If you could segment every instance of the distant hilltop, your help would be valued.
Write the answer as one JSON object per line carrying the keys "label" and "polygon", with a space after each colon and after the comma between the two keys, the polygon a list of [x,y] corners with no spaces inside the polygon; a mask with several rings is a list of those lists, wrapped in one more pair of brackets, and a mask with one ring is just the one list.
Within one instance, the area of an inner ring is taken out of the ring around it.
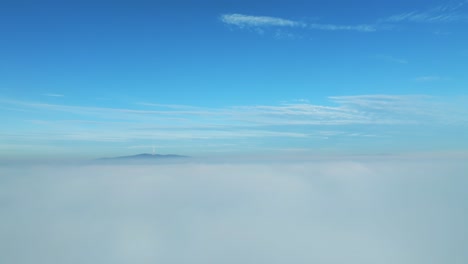
{"label": "distant hilltop", "polygon": [[162,155],[164,154],[154,154],[142,153],[144,154],[140,154],[128,156],[110,157],[98,159],[102,161],[107,160],[127,160],[131,161],[136,160],[151,160],[168,159],[185,158],[189,158],[189,156],[178,155],[172,154]]}

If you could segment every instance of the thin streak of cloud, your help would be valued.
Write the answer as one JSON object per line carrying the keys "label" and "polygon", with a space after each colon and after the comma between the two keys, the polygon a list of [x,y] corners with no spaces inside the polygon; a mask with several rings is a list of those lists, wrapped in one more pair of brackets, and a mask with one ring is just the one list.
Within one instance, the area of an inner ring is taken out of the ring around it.
{"label": "thin streak of cloud", "polygon": [[420,113],[419,109],[423,106],[428,109],[432,103],[429,96],[421,95],[402,96],[392,95],[360,95],[358,96],[333,96],[328,98],[346,109],[359,109],[364,110],[368,113],[373,113],[376,111],[381,114],[384,112],[391,113],[398,113],[415,114]]}
{"label": "thin streak of cloud", "polygon": [[265,16],[254,16],[239,14],[225,14],[221,16],[221,21],[227,24],[234,25],[242,28],[245,27],[266,27],[270,26],[289,27],[296,27],[305,26],[304,23],[281,18]]}
{"label": "thin streak of cloud", "polygon": [[64,97],[64,95],[62,94],[48,93],[46,94],[44,94],[44,96],[53,97]]}
{"label": "thin streak of cloud", "polygon": [[447,79],[439,76],[433,75],[429,75],[427,76],[422,76],[414,78],[414,81],[419,82],[431,82],[445,80]]}
{"label": "thin streak of cloud", "polygon": [[460,101],[452,99],[448,102],[446,98],[423,95],[409,95],[405,96],[389,95],[361,95],[357,96],[346,96],[328,97],[333,101],[340,105],[346,109],[360,109],[364,115],[377,124],[385,124],[380,122],[385,120],[389,124],[403,124],[408,121],[408,124],[416,124],[447,125],[466,126],[468,123],[468,111],[466,97]]}
{"label": "thin streak of cloud", "polygon": [[180,130],[174,129],[170,131],[136,131],[131,129],[127,130],[121,128],[118,132],[105,129],[89,129],[86,131],[73,132],[71,131],[61,132],[27,133],[9,134],[0,133],[0,135],[4,140],[13,141],[31,140],[40,141],[83,141],[106,142],[129,142],[133,140],[202,140],[207,139],[211,140],[220,139],[261,138],[305,138],[313,136],[305,133],[293,132],[268,131],[262,130],[237,130],[233,131],[213,130],[212,131],[191,129]]}
{"label": "thin streak of cloud", "polygon": [[[80,115],[93,115],[97,117],[123,119],[137,115],[141,117],[143,116],[152,117],[158,116],[159,117],[166,115],[217,115],[217,113],[212,111],[208,111],[197,108],[190,110],[147,110],[123,108],[91,107],[93,106],[81,106],[57,104],[52,104],[33,102],[10,100],[0,100],[0,102],[13,105],[21,106],[25,108],[32,108],[56,112],[63,112]],[[175,108],[180,108],[177,105]]]}
{"label": "thin streak of cloud", "polygon": [[375,58],[376,59],[389,62],[401,64],[408,64],[409,62],[408,60],[400,58],[387,55],[376,55]]}
{"label": "thin streak of cloud", "polygon": [[461,2],[455,5],[442,5],[423,11],[415,11],[407,12],[391,16],[381,21],[395,23],[403,22],[426,23],[445,23],[461,21],[468,21],[468,16],[464,13],[459,11],[467,2]]}
{"label": "thin streak of cloud", "polygon": [[367,24],[361,25],[344,25],[324,24],[319,24],[313,23],[315,24],[310,24],[309,23],[308,28],[313,29],[329,31],[350,31],[369,32],[373,32],[377,31],[377,29],[375,25],[365,25]]}
{"label": "thin streak of cloud", "polygon": [[180,109],[202,109],[199,107],[186,105],[168,104],[162,104],[152,103],[140,102],[139,105],[146,106],[159,107],[163,108]]}
{"label": "thin streak of cloud", "polygon": [[376,25],[343,25],[327,24],[313,23],[309,24],[304,22],[290,20],[282,18],[265,16],[255,16],[239,14],[223,14],[220,18],[223,23],[236,26],[240,28],[254,28],[259,29],[269,27],[282,27],[301,28],[314,30],[335,31],[350,31],[369,32],[373,32],[377,30]]}
{"label": "thin streak of cloud", "polygon": [[392,16],[387,19],[388,22],[404,22],[402,21],[415,22],[425,23],[430,22],[451,22],[457,20],[459,20],[460,17],[456,15],[452,14],[435,14],[431,12],[407,12],[409,13],[404,13]]}

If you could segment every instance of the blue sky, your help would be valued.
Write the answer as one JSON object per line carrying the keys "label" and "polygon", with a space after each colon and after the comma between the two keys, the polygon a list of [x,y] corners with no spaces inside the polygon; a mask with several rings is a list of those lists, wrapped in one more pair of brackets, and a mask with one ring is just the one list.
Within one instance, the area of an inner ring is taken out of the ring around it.
{"label": "blue sky", "polygon": [[465,151],[468,147],[467,66],[468,56],[468,1],[316,1],[33,1],[1,1],[0,26],[2,37],[0,44],[0,154],[1,158],[68,157],[93,157],[150,152],[155,145],[158,152],[197,155],[260,153],[362,153],[372,154],[431,151]]}

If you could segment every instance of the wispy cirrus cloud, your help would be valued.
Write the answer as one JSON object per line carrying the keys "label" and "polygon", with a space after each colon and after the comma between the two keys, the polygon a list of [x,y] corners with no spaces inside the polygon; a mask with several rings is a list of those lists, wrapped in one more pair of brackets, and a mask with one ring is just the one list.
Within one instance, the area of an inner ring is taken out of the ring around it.
{"label": "wispy cirrus cloud", "polygon": [[[71,153],[73,146],[83,151],[91,145],[100,151],[107,147],[109,152],[117,147],[127,151],[129,146],[150,145],[157,145],[162,152],[222,152],[254,150],[265,148],[290,149],[317,149],[337,140],[362,148],[362,142],[383,142],[390,140],[397,142],[401,130],[412,131],[409,136],[425,134],[423,126],[441,127],[458,130],[457,135],[468,134],[468,101],[460,99],[448,101],[442,98],[417,95],[360,95],[358,96],[330,96],[327,103],[314,104],[305,100],[274,105],[247,105],[219,107],[218,108],[147,103],[137,103],[120,108],[57,104],[49,104],[0,98],[0,104],[8,107],[1,110],[0,122],[16,119],[13,125],[0,127],[0,153],[9,153],[13,151],[25,153],[32,151],[41,152],[43,146],[52,145],[55,153]],[[22,147],[32,145],[32,150]],[[94,156],[104,152],[93,152]]]}
{"label": "wispy cirrus cloud", "polygon": [[344,96],[330,97],[330,99],[346,109],[357,109],[365,116],[372,120],[377,124],[404,125],[404,124],[413,125],[421,125],[448,126],[453,125],[463,127],[467,127],[468,123],[468,117],[464,117],[468,114],[468,102],[466,97],[460,97],[460,99],[439,97],[424,95],[359,95],[357,96]]}
{"label": "wispy cirrus cloud", "polygon": [[441,77],[437,76],[422,76],[414,78],[415,81],[418,82],[428,82],[437,81],[441,79]]}
{"label": "wispy cirrus cloud", "polygon": [[234,25],[242,28],[245,27],[268,27],[272,26],[281,27],[305,27],[306,25],[305,23],[276,17],[264,16],[255,16],[239,14],[225,14],[220,17],[221,21],[227,24]]}
{"label": "wispy cirrus cloud", "polygon": [[51,93],[42,94],[45,96],[52,97],[64,97],[64,95],[63,94]]}
{"label": "wispy cirrus cloud", "polygon": [[225,14],[220,16],[220,19],[224,24],[236,26],[240,28],[252,28],[259,29],[271,27],[282,27],[299,28],[311,30],[338,31],[350,31],[369,32],[373,32],[377,30],[374,25],[343,25],[329,24],[313,23],[309,23],[298,21],[275,17],[265,16],[255,16],[240,14]]}
{"label": "wispy cirrus cloud", "polygon": [[437,104],[432,101],[432,97],[423,95],[408,95],[404,96],[394,95],[359,95],[357,96],[333,96],[328,98],[345,109],[358,109],[367,115],[378,116],[379,119],[385,117],[393,116],[393,118],[398,117],[402,117],[402,115],[414,116],[410,119],[421,121],[415,116],[419,116],[426,111]]}
{"label": "wispy cirrus cloud", "polygon": [[[412,11],[404,12],[374,21],[369,23],[353,25],[349,24],[319,23],[311,23],[278,17],[266,16],[257,16],[234,13],[221,15],[220,19],[223,23],[241,28],[253,29],[258,32],[263,33],[265,29],[272,28],[283,28],[309,30],[336,31],[376,32],[382,30],[390,30],[394,28],[399,24],[404,23],[446,23],[463,21],[468,22],[468,10],[466,9],[468,1],[463,1],[455,4],[451,3],[434,7],[426,10],[418,11]],[[276,35],[285,35],[282,31],[277,31]],[[404,63],[402,59],[399,63]],[[290,33],[286,35],[292,35]]]}
{"label": "wispy cirrus cloud", "polygon": [[[67,114],[69,122],[81,122],[96,123],[103,122],[117,124],[128,122],[123,124],[141,121],[149,125],[153,121],[159,121],[160,127],[173,127],[202,126],[209,129],[223,127],[227,124],[247,127],[267,125],[309,124],[320,125],[353,124],[378,124],[399,123],[397,114],[402,113],[406,116],[406,120],[410,119],[419,123],[418,114],[431,109],[436,111],[443,110],[434,107],[440,107],[440,98],[422,95],[360,95],[358,96],[333,96],[329,97],[330,102],[336,105],[317,105],[304,100],[298,102],[273,105],[232,106],[219,108],[143,103],[138,103],[135,108],[117,108],[84,106],[57,104],[50,104],[4,99],[0,100],[5,105],[9,105],[11,109],[19,109],[24,116],[28,114],[61,113]],[[391,120],[382,118],[392,116]],[[368,118],[373,115],[377,118]],[[84,119],[76,119],[77,116]]]}
{"label": "wispy cirrus cloud", "polygon": [[376,59],[389,62],[400,64],[408,64],[409,62],[408,60],[401,58],[388,55],[384,55],[380,54],[373,57]]}
{"label": "wispy cirrus cloud", "polygon": [[447,78],[436,75],[428,75],[426,76],[421,76],[414,78],[414,81],[419,82],[432,82],[439,81],[450,80]]}
{"label": "wispy cirrus cloud", "polygon": [[[236,106],[217,108],[144,103],[135,105],[135,108],[118,108],[96,107],[30,102],[3,99],[0,103],[22,111],[7,110],[22,117],[24,123],[35,128],[28,130],[17,130],[13,127],[0,129],[3,139],[16,140],[23,140],[27,138],[44,140],[48,137],[55,140],[122,141],[157,139],[161,140],[267,138],[277,137],[284,138],[316,138],[323,137],[322,132],[330,130],[330,126],[405,125],[459,123],[468,124],[468,113],[466,108],[459,109],[436,98],[427,96],[389,95],[361,95],[359,96],[337,96],[329,97],[330,104],[326,105],[313,104],[306,101],[276,105],[264,105]],[[353,135],[367,135],[369,131],[353,131]]]}
{"label": "wispy cirrus cloud", "polygon": [[417,11],[405,12],[400,14],[394,15],[382,20],[382,22],[387,22],[396,23],[403,22],[426,23],[446,23],[460,21],[468,21],[468,16],[464,9],[466,7],[467,1],[463,1],[455,4],[452,3],[438,6],[433,8],[422,11]]}
{"label": "wispy cirrus cloud", "polygon": [[313,23],[315,24],[310,24],[309,23],[308,28],[313,29],[331,31],[350,31],[369,32],[373,32],[377,31],[377,27],[374,25],[367,24],[355,25],[345,25],[325,24],[319,24]]}

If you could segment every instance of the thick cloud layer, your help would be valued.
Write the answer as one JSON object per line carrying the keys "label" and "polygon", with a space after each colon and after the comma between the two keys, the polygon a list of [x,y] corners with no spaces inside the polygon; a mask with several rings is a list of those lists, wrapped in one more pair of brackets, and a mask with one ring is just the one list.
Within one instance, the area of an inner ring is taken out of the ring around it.
{"label": "thick cloud layer", "polygon": [[203,163],[140,165],[33,166],[0,166],[0,263],[33,263],[37,264],[68,263],[175,263],[221,263],[225,264],[252,263],[412,263],[467,263],[468,211],[467,176],[468,166],[462,161],[386,158],[388,159],[228,163]]}

